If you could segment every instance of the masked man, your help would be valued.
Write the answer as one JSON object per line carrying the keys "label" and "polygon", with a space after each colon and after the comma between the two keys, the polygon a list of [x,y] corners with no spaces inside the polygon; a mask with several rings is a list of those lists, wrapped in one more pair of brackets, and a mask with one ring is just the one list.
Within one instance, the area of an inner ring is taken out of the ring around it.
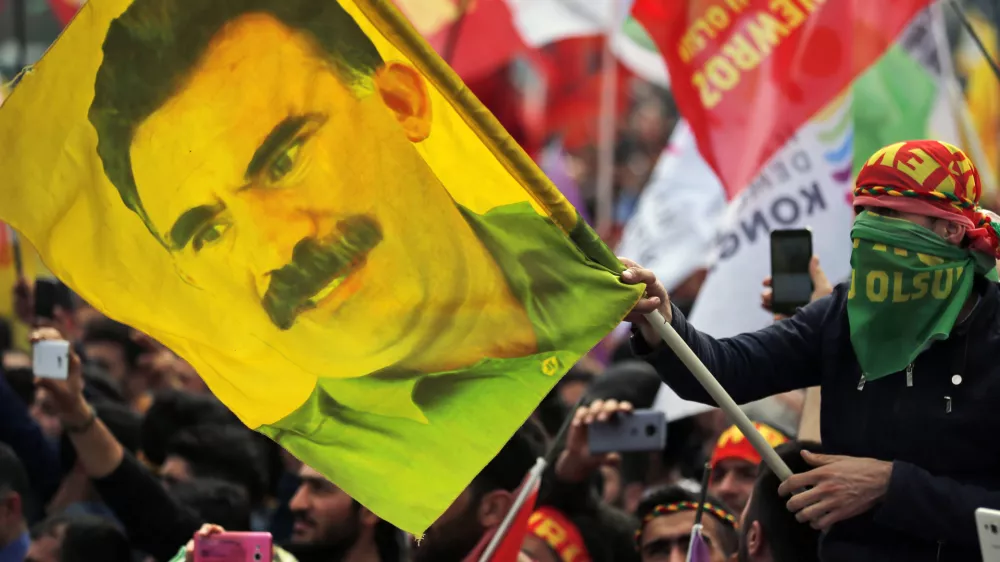
{"label": "masked man", "polygon": [[1000,370],[994,352],[1000,342],[1000,288],[988,279],[995,267],[1000,239],[988,213],[979,207],[982,185],[976,168],[961,150],[940,141],[901,142],[881,149],[870,158],[858,176],[853,200],[858,213],[852,231],[851,281],[838,286],[831,295],[800,309],[794,316],[755,333],[717,340],[699,332],[682,317],[652,273],[631,262],[622,277],[630,283],[646,283],[647,295],[633,310],[633,346],[655,366],[663,379],[684,398],[710,402],[710,398],[671,349],[663,346],[643,314],[658,309],[737,402],[743,403],[800,388],[822,386],[822,441],[827,454],[802,453],[812,470],[793,476],[779,488],[798,519],[824,531],[821,541],[821,560],[882,561],[979,560],[974,510],[980,507],[1000,508],[1000,454],[987,430],[1000,406]]}

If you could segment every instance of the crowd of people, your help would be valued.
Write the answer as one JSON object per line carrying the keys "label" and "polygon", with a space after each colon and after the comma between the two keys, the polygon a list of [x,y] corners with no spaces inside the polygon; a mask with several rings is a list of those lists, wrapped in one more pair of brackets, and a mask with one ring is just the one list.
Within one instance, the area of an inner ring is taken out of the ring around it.
{"label": "crowd of people", "polygon": [[[186,545],[197,532],[254,530],[271,532],[281,561],[462,561],[505,517],[520,485],[538,457],[553,451],[556,461],[545,473],[522,556],[537,562],[568,560],[685,560],[690,533],[702,495],[699,483],[708,464],[711,472],[703,524],[712,560],[807,560],[814,557],[818,531],[796,521],[777,497],[775,475],[758,469],[760,455],[715,411],[670,422],[667,448],[646,453],[591,455],[587,447],[588,426],[651,406],[661,381],[652,365],[635,357],[627,340],[617,347],[606,369],[582,362],[571,370],[499,453],[419,541],[378,518],[310,467],[299,462],[264,437],[246,428],[211,394],[184,360],[139,332],[107,318],[62,287],[50,318],[33,317],[32,284],[21,282],[15,290],[19,320],[35,327],[32,340],[67,339],[74,343],[68,380],[34,378],[29,355],[4,338],[3,375],[0,379],[0,561],[58,562],[71,560],[132,561],[184,560]],[[790,463],[801,463],[794,431],[776,429],[762,422],[757,425]],[[573,420],[564,438],[554,442],[562,424]],[[772,537],[781,537],[782,546],[772,547]]]}

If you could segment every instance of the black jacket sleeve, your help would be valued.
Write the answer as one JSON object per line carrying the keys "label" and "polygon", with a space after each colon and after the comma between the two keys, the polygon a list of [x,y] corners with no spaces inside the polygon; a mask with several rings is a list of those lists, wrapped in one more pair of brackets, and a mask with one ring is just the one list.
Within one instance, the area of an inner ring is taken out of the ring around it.
{"label": "black jacket sleeve", "polygon": [[947,477],[935,476],[915,465],[900,461],[894,461],[889,487],[883,501],[874,512],[876,522],[920,539],[934,539],[972,549],[977,548],[979,544],[974,514],[976,509],[983,507],[1000,510],[1000,491],[990,490],[975,486],[961,484]]}
{"label": "black jacket sleeve", "polygon": [[[789,391],[819,385],[821,377],[822,327],[840,309],[832,294],[801,309],[795,315],[756,332],[742,334],[729,338],[717,339],[696,330],[673,305],[672,326],[736,402],[742,404]],[[664,382],[682,398],[715,406],[711,398],[673,351],[663,343],[654,348],[648,345],[642,336],[636,333],[632,337],[633,352],[653,365]]]}
{"label": "black jacket sleeve", "polygon": [[187,543],[204,522],[192,511],[185,508],[174,500],[156,477],[130,453],[126,452],[121,464],[107,477],[91,480],[100,496],[123,524],[134,548],[142,551],[161,561],[168,561],[176,555],[178,546]]}

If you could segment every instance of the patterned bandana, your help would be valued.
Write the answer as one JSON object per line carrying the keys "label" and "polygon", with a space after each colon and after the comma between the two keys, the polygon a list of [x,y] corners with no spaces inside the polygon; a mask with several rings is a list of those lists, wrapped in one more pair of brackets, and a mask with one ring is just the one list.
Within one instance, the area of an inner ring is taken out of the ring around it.
{"label": "patterned bandana", "polygon": [[528,533],[544,541],[558,556],[562,562],[591,562],[591,558],[580,533],[576,526],[572,523],[560,512],[549,507],[542,507],[531,514],[528,524]]}
{"label": "patterned bandana", "polygon": [[[714,469],[720,461],[735,458],[745,460],[758,466],[762,460],[760,455],[735,424],[722,433],[718,440],[710,461],[710,466]],[[777,430],[765,424],[755,422],[754,426],[762,435],[770,446],[774,448],[788,441],[787,437]]]}
{"label": "patterned bandana", "polygon": [[[636,532],[635,536],[636,548],[641,548],[641,543],[642,531],[646,524],[658,517],[669,515],[677,513],[698,510],[699,502],[684,501],[663,505],[658,505],[654,507],[652,511],[643,518],[640,528]],[[721,522],[735,528],[739,527],[736,517],[724,508],[705,502],[703,512],[712,515]]]}
{"label": "patterned bandana", "polygon": [[888,208],[952,221],[967,227],[966,236],[971,249],[1000,259],[1000,225],[993,221],[993,216],[979,207],[982,185],[978,171],[964,152],[949,143],[931,140],[918,140],[897,143],[880,149],[867,162],[858,175],[854,192],[854,206],[858,208],[867,206]]}

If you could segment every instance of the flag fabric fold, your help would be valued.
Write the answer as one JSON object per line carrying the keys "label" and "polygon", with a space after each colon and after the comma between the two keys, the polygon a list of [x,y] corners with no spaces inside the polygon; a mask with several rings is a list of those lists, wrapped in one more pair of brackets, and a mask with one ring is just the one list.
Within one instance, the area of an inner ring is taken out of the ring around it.
{"label": "flag fabric fold", "polygon": [[732,198],[757,175],[762,166],[787,142],[804,123],[834,99],[887,48],[914,15],[929,4],[929,0],[899,0],[891,6],[866,0],[819,1],[811,0],[636,0],[632,15],[643,24],[667,62],[672,90],[679,109],[694,130],[701,152]]}
{"label": "flag fabric fold", "polygon": [[621,265],[574,209],[387,0],[93,0],[84,5],[59,39],[0,108],[0,164],[6,180],[0,192],[0,216],[30,240],[51,270],[99,310],[160,340],[190,362],[212,390],[244,423],[270,437],[387,521],[415,535],[423,532],[491,459],[571,365],[620,322],[642,291],[618,281]]}

